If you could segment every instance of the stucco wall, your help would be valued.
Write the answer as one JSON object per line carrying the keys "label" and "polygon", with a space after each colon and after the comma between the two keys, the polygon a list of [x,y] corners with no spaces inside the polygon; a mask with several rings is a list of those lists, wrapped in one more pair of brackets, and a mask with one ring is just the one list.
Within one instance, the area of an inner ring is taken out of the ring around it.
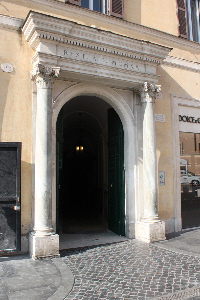
{"label": "stucco wall", "polygon": [[13,65],[14,69],[13,73],[7,73],[0,70],[1,85],[0,102],[0,138],[2,142],[22,142],[22,160],[21,173],[22,177],[21,186],[21,208],[23,212],[22,217],[22,234],[26,234],[30,229],[32,196],[31,186],[32,176],[32,160],[31,156],[32,144],[32,85],[29,73],[31,66],[30,60],[33,54],[30,48],[24,40],[22,35],[16,31],[5,30],[3,28],[0,32],[1,36],[0,45],[0,64],[5,63],[9,63]]}

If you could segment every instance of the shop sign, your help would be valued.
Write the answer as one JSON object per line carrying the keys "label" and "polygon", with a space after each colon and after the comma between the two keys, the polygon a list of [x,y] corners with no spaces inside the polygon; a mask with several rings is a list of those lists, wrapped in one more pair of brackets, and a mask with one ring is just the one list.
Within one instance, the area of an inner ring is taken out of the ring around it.
{"label": "shop sign", "polygon": [[191,123],[200,123],[200,118],[196,118],[191,116],[181,115],[179,115],[179,121]]}

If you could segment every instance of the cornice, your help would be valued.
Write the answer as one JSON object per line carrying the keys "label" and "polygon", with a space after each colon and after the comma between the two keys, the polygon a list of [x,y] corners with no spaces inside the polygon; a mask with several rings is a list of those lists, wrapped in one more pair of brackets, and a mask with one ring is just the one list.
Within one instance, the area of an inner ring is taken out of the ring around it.
{"label": "cornice", "polygon": [[172,56],[167,56],[163,62],[162,65],[166,65],[180,69],[186,70],[194,72],[200,73],[200,63],[195,62],[180,58]]}
{"label": "cornice", "polygon": [[99,52],[110,53],[116,55],[156,64],[160,64],[170,51],[172,49],[160,45],[123,36],[117,34],[83,25],[67,20],[61,19],[35,12],[30,12],[22,28],[22,30],[27,40],[35,50],[41,40],[48,40],[54,43],[60,43],[95,50]]}
{"label": "cornice", "polygon": [[192,101],[194,104],[194,106],[200,106],[200,99],[194,98],[187,96],[183,96],[175,94],[171,94],[171,99],[175,99],[176,100],[176,104],[179,105],[184,105],[185,107],[186,103],[186,102],[191,103],[188,106],[192,106],[191,104]]}
{"label": "cornice", "polygon": [[[69,14],[74,13],[78,14],[79,18],[83,18],[88,17],[92,20],[94,20],[94,24],[97,17],[102,20],[102,24],[105,22],[113,26],[118,26],[126,30],[130,30],[134,32],[146,34],[150,37],[154,37],[162,39],[164,45],[169,42],[191,49],[200,50],[200,44],[168,33],[142,25],[130,22],[123,19],[118,18],[110,16],[97,12],[85,9],[80,7],[76,5],[67,4],[63,2],[56,0],[43,0],[42,2],[44,6],[48,6],[52,8],[56,11],[62,12],[65,11]],[[41,0],[25,0],[23,1],[36,4],[41,5]]]}
{"label": "cornice", "polygon": [[4,15],[0,15],[0,27],[3,28],[14,30],[20,30],[20,29],[23,24],[24,20],[17,18]]}

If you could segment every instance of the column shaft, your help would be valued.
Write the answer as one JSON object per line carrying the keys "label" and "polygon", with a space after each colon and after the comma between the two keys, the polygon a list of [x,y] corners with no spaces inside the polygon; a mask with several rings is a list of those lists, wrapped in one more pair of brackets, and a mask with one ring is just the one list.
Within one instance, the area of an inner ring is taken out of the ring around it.
{"label": "column shaft", "polygon": [[140,91],[141,96],[141,100],[143,104],[143,166],[144,198],[144,207],[143,216],[142,220],[136,223],[136,238],[149,243],[165,239],[165,223],[159,220],[158,214],[157,191],[157,173],[156,150],[156,140],[155,127],[154,108],[154,104],[156,93],[160,91],[160,87],[145,82]]}
{"label": "column shaft", "polygon": [[54,78],[58,76],[59,68],[50,68],[39,64],[31,73],[32,79],[36,82],[37,86],[36,120],[35,145],[35,183],[34,206],[34,224],[33,231],[30,235],[30,246],[29,250],[32,257],[35,258],[50,256],[59,256],[59,237],[55,233],[52,227],[52,85]]}
{"label": "column shaft", "polygon": [[51,136],[52,118],[52,92],[51,83],[46,84],[44,81],[41,85],[41,81],[37,83],[37,101],[36,124],[35,156],[37,159],[35,162],[35,209],[34,227],[34,231],[38,233],[47,234],[52,232],[51,216],[52,178],[52,168],[51,164],[52,150],[52,140]]}
{"label": "column shaft", "polygon": [[157,174],[156,151],[156,141],[155,134],[154,111],[154,102],[143,102],[144,115],[143,124],[143,167],[144,189],[144,214],[143,219],[148,221],[149,220],[158,220],[157,199]]}
{"label": "column shaft", "polygon": [[154,112],[154,105],[156,93],[160,90],[159,86],[152,85],[145,82],[140,91],[142,104],[143,104],[143,167],[144,189],[144,208],[143,221],[157,222],[159,220],[158,216],[157,199],[157,171],[156,148],[155,121]]}

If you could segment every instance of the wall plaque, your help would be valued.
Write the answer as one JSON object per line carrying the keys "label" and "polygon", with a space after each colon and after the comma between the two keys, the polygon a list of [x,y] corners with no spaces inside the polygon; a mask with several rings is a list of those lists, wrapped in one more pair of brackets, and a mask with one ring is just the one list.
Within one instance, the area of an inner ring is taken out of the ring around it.
{"label": "wall plaque", "polygon": [[160,122],[165,122],[165,115],[161,114],[155,114],[155,121]]}
{"label": "wall plaque", "polygon": [[2,63],[1,66],[2,71],[5,72],[9,73],[13,72],[13,66],[11,64],[7,63]]}

